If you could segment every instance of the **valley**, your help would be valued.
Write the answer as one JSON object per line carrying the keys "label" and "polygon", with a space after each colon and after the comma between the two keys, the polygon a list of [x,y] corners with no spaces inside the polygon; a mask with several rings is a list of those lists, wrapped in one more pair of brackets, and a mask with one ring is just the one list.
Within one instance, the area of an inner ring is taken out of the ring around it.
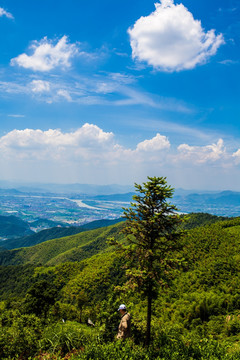
{"label": "valley", "polygon": [[[25,189],[0,189],[0,215],[13,215],[29,223],[31,231],[36,232],[49,228],[59,226],[63,227],[70,226],[79,226],[97,220],[107,219],[112,220],[120,218],[123,212],[123,207],[128,207],[132,200],[133,192],[123,193],[115,193],[111,194],[111,187],[104,187],[106,195],[102,194],[102,189],[95,190],[95,194],[91,194],[89,189],[85,186],[86,193],[66,191],[66,187],[60,190],[56,185],[56,192],[51,192],[46,189],[44,190],[31,188]],[[228,191],[218,192],[193,192],[185,190],[176,189],[172,201],[177,207],[180,213],[197,213],[201,212],[219,216],[230,217],[240,216],[240,193]],[[116,187],[112,190],[119,190]]]}
{"label": "valley", "polygon": [[[91,221],[102,219],[115,219],[120,217],[122,213],[122,207],[126,206],[130,203],[128,202],[96,200],[84,196],[78,199],[74,198],[80,196],[76,194],[71,198],[55,194],[47,194],[37,195],[29,193],[25,193],[20,195],[9,195],[0,194],[0,215],[14,215],[32,224],[31,229],[36,232],[49,227],[58,226],[78,226]],[[45,218],[46,219],[52,222],[49,224],[46,223]]]}

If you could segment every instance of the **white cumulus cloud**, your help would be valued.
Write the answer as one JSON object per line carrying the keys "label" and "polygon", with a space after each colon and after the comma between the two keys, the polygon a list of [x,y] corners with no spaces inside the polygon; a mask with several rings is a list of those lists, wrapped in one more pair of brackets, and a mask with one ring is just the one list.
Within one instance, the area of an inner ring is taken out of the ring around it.
{"label": "white cumulus cloud", "polygon": [[0,137],[0,164],[2,173],[12,178],[35,181],[74,182],[112,183],[122,181],[120,183],[133,182],[142,177],[160,175],[170,176],[178,182],[178,186],[198,184],[208,184],[211,180],[211,186],[218,184],[222,186],[229,177],[229,167],[234,175],[233,179],[239,188],[239,184],[234,179],[239,177],[240,149],[234,153],[226,149],[221,138],[216,143],[199,146],[191,146],[187,144],[181,144],[176,148],[170,145],[168,138],[158,133],[150,139],[143,140],[131,148],[118,144],[113,133],[105,131],[96,125],[86,123],[74,131],[63,132],[59,129],[51,129],[47,130],[35,129],[14,130]]}
{"label": "white cumulus cloud", "polygon": [[38,129],[13,130],[0,138],[0,151],[2,159],[5,158],[11,161],[15,161],[19,159],[55,161],[68,161],[72,162],[98,159],[102,161],[102,157],[110,155],[108,154],[113,148],[113,133],[109,132],[105,132],[96,125],[86,123],[80,128],[73,132],[68,132],[64,133],[58,129],[50,129],[45,131]]}
{"label": "white cumulus cloud", "polygon": [[59,66],[65,68],[70,67],[70,60],[74,55],[78,53],[78,49],[76,44],[69,44],[67,36],[63,36],[55,45],[53,41],[49,40],[45,37],[40,41],[34,41],[30,48],[34,51],[32,55],[28,55],[24,53],[11,60],[11,66],[17,65],[24,68],[42,72],[49,71]]}
{"label": "white cumulus cloud", "polygon": [[150,152],[157,151],[170,148],[170,143],[166,136],[163,136],[158,133],[157,134],[157,135],[151,139],[149,140],[145,140],[137,145],[137,150],[140,151],[148,151]]}
{"label": "white cumulus cloud", "polygon": [[109,164],[116,161],[125,162],[134,161],[142,162],[149,160],[148,154],[156,160],[159,156],[159,151],[169,150],[170,144],[168,140],[165,136],[158,134],[150,140],[145,140],[137,144],[134,149],[128,149],[116,143],[112,132],[105,132],[96,125],[86,123],[74,132],[67,132],[65,133],[58,129],[50,129],[45,131],[38,129],[13,130],[0,138],[0,153],[7,158],[18,159],[27,159],[56,160],[58,159],[74,161],[83,161],[87,160],[92,161],[98,160],[100,162]]}
{"label": "white cumulus cloud", "polygon": [[128,29],[132,50],[132,57],[137,60],[146,62],[157,70],[166,71],[177,71],[194,68],[198,65],[206,63],[209,58],[216,53],[220,45],[224,43],[223,34],[215,35],[214,29],[205,32],[199,20],[195,20],[191,12],[182,4],[174,4],[174,0],[160,0],[160,2],[155,4],[155,11],[148,16],[139,18],[132,27]]}
{"label": "white cumulus cloud", "polygon": [[225,149],[223,140],[221,139],[220,138],[216,144],[214,144],[203,146],[190,146],[187,144],[182,144],[178,146],[178,150],[180,155],[180,158],[184,160],[189,160],[194,163],[194,162],[199,163],[203,163],[211,161],[213,162],[225,157],[226,153],[226,149]]}
{"label": "white cumulus cloud", "polygon": [[110,133],[105,132],[96,125],[86,123],[82,127],[78,129],[74,132],[64,133],[58,129],[50,129],[45,131],[38,129],[37,130],[31,129],[18,130],[16,129],[12,131],[0,138],[0,148],[16,148],[31,149],[37,147],[44,147],[48,145],[55,147],[57,147],[60,145],[66,147],[95,147],[100,144],[107,142],[112,139],[113,135],[110,131]]}
{"label": "white cumulus cloud", "polygon": [[0,17],[5,16],[10,19],[14,19],[13,15],[5,10],[4,8],[0,7]]}
{"label": "white cumulus cloud", "polygon": [[50,129],[45,131],[40,129],[35,129],[13,130],[0,138],[0,153],[2,158],[6,157],[9,159],[29,159],[54,160],[59,159],[73,162],[80,161],[99,161],[99,163],[113,163],[145,163],[150,165],[151,163],[168,164],[173,164],[187,162],[193,165],[218,162],[227,163],[234,157],[240,160],[240,150],[233,154],[227,153],[223,140],[219,139],[217,143],[203,146],[191,146],[187,144],[183,144],[179,145],[176,152],[171,146],[170,142],[167,137],[158,133],[152,138],[141,141],[133,148],[127,148],[116,142],[113,132],[106,132],[98,126],[93,124],[85,123],[83,126],[72,132],[64,132],[59,129]]}

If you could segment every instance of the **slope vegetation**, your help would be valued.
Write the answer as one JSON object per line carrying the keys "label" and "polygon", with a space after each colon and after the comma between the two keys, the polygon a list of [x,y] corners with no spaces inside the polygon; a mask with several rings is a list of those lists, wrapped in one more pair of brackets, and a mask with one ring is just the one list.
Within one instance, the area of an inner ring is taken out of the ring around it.
{"label": "slope vegetation", "polygon": [[0,246],[5,249],[14,249],[24,247],[28,247],[33,246],[52,239],[60,238],[72,235],[77,234],[84,231],[95,229],[112,225],[122,221],[122,219],[109,220],[105,219],[103,220],[98,220],[90,222],[81,226],[75,227],[74,226],[68,227],[54,227],[40,231],[36,233],[26,236],[7,240],[0,242]]}
{"label": "slope vegetation", "polygon": [[7,216],[0,215],[0,237],[17,237],[33,233],[34,232],[30,230],[30,227],[28,223],[13,215]]}
{"label": "slope vegetation", "polygon": [[[96,325],[95,330],[107,341],[112,340],[116,334],[116,328],[119,322],[117,310],[119,304],[126,303],[132,315],[133,335],[138,342],[143,338],[146,321],[146,301],[136,289],[129,288],[127,292],[123,292],[121,286],[126,282],[125,267],[126,261],[125,257],[107,244],[106,239],[112,236],[120,239],[120,232],[123,222],[115,225],[45,242],[29,248],[11,250],[0,254],[0,309],[5,309],[1,320],[4,327],[2,335],[8,334],[8,327],[15,335],[17,320],[21,319],[19,334],[20,340],[26,323],[31,325],[36,321],[36,332],[39,332],[39,318],[44,319],[43,325],[48,317],[50,326],[55,322],[61,329],[59,339],[62,335],[63,319],[71,326],[71,321],[85,322],[90,317]],[[160,357],[166,359],[232,359],[236,360],[240,357],[230,357],[231,352],[240,350],[240,229],[240,217],[221,221],[215,218],[207,219],[202,215],[198,218],[192,218],[194,228],[184,231],[180,241],[182,245],[177,253],[183,264],[172,273],[172,281],[166,286],[159,288],[154,301],[153,322],[153,335],[156,340],[157,349],[168,349],[169,353]],[[182,346],[175,353],[165,344],[168,338],[168,344],[177,344],[180,338]],[[216,341],[214,347],[209,345],[209,357],[204,352],[204,348],[212,340]],[[221,353],[219,344],[226,345],[227,353],[226,357]],[[5,342],[1,349],[7,349],[7,344],[12,344],[7,336]],[[196,344],[196,356],[191,354],[193,342]],[[56,340],[55,327],[51,339]],[[180,356],[184,348],[186,350],[185,357]],[[21,346],[26,349],[26,341]],[[199,226],[202,221],[207,225]],[[99,358],[92,355],[88,358]],[[158,358],[150,355],[151,359]],[[47,339],[51,336],[47,332]]]}
{"label": "slope vegetation", "polygon": [[108,245],[106,241],[108,237],[115,235],[119,236],[119,230],[123,224],[121,223],[115,225],[83,232],[78,234],[51,240],[41,243],[31,247],[22,248],[0,252],[0,265],[22,265],[30,263],[35,264],[50,265],[68,261],[80,261],[97,253],[102,250],[106,249]]}

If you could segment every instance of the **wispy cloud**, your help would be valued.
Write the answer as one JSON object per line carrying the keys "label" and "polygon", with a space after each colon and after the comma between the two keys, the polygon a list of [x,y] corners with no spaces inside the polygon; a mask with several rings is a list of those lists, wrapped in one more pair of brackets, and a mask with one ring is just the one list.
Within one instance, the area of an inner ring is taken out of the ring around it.
{"label": "wispy cloud", "polygon": [[24,118],[25,116],[26,115],[18,114],[9,114],[8,117],[17,118]]}
{"label": "wispy cloud", "polygon": [[38,93],[49,92],[50,90],[50,83],[49,81],[39,80],[34,80],[31,82],[32,90],[34,93]]}
{"label": "wispy cloud", "polygon": [[235,60],[228,59],[218,62],[223,65],[234,65],[239,64],[239,61]]}
{"label": "wispy cloud", "polygon": [[69,92],[67,90],[61,89],[59,91],[58,89],[57,95],[65,99],[69,102],[72,102],[73,101],[71,96]]}
{"label": "wispy cloud", "polygon": [[[156,120],[152,119],[128,119],[126,123],[130,127],[143,131],[149,131],[153,132],[157,130],[158,131],[166,133],[174,137],[177,135],[177,137],[186,138],[193,140],[198,143],[202,143],[210,141],[216,138],[216,129],[212,134],[210,131],[206,132],[202,130],[192,126],[188,126],[183,124],[172,121],[166,121],[159,119]],[[218,135],[221,136],[221,134]],[[123,122],[124,124],[124,119]]]}
{"label": "wispy cloud", "polygon": [[2,96],[7,96],[11,94],[13,95],[16,94],[25,94],[29,93],[29,90],[25,83],[25,81],[21,81],[17,82],[16,80],[14,81],[0,81],[0,92]]}
{"label": "wispy cloud", "polygon": [[235,159],[237,164],[240,164],[240,147],[237,151],[232,154],[233,158]]}
{"label": "wispy cloud", "polygon": [[127,87],[121,87],[118,92],[123,94],[123,98],[115,101],[115,104],[119,106],[134,105],[140,105],[152,107],[157,109],[170,111],[184,113],[189,113],[189,114],[193,112],[193,108],[189,105],[186,104],[182,101],[172,98],[163,97],[145,92],[137,90],[133,88]]}
{"label": "wispy cloud", "polygon": [[219,8],[218,11],[221,12],[230,12],[230,13],[234,12],[239,8],[235,7],[229,7],[227,8]]}
{"label": "wispy cloud", "polygon": [[0,7],[0,17],[5,16],[10,19],[14,19],[14,17],[11,13],[6,11],[4,8]]}
{"label": "wispy cloud", "polygon": [[191,105],[186,104],[180,100],[172,98],[163,97],[143,91],[138,86],[137,79],[131,75],[116,73],[105,73],[101,74],[94,74],[91,76],[86,76],[72,75],[70,79],[68,76],[61,75],[53,77],[47,75],[37,76],[32,80],[32,76],[27,77],[26,74],[21,76],[18,74],[17,80],[11,81],[0,81],[0,92],[4,96],[9,95],[24,94],[27,96],[31,96],[37,101],[43,101],[47,103],[53,103],[61,101],[72,102],[86,105],[87,106],[93,105],[116,106],[133,106],[137,105],[146,107],[150,107],[166,111],[176,112],[190,114],[195,111]]}

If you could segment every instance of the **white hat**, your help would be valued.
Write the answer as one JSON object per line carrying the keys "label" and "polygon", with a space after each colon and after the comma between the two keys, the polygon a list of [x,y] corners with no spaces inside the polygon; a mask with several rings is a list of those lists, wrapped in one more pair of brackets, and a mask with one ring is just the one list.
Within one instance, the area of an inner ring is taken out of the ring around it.
{"label": "white hat", "polygon": [[126,310],[126,306],[123,304],[122,303],[119,307],[118,311],[121,310]]}

